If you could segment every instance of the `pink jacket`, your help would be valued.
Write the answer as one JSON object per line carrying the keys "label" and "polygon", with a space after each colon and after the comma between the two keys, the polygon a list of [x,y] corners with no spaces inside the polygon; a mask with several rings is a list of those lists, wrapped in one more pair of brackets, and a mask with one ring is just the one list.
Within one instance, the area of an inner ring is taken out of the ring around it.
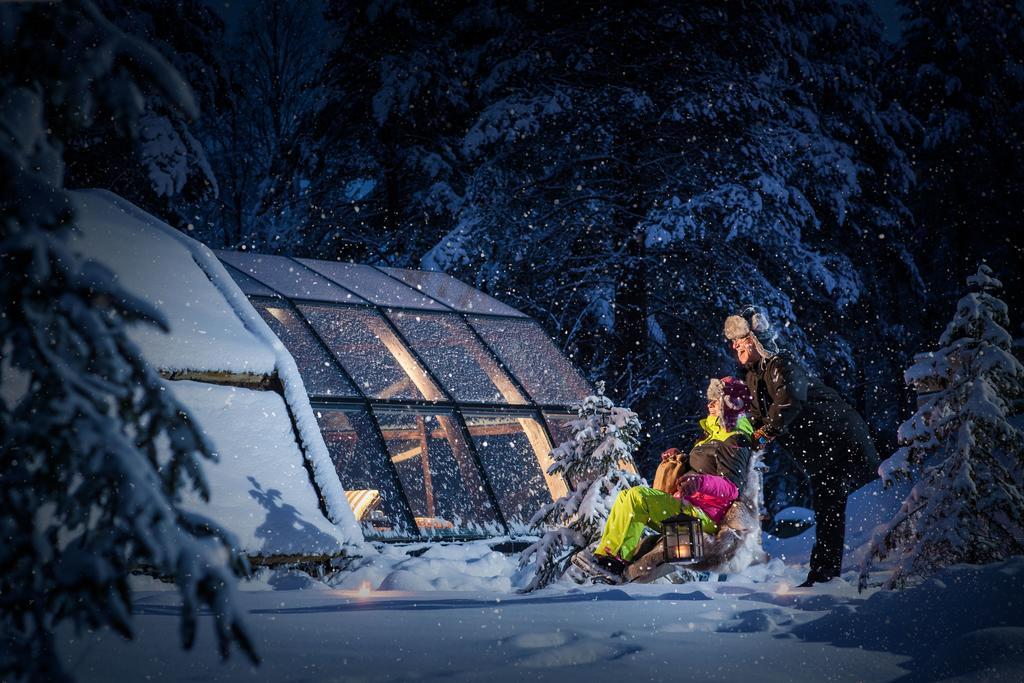
{"label": "pink jacket", "polygon": [[738,488],[731,482],[723,477],[709,474],[697,473],[690,473],[681,478],[679,483],[692,478],[697,479],[697,490],[683,498],[678,490],[673,496],[702,509],[717,524],[721,523],[723,517],[730,504],[738,497]]}

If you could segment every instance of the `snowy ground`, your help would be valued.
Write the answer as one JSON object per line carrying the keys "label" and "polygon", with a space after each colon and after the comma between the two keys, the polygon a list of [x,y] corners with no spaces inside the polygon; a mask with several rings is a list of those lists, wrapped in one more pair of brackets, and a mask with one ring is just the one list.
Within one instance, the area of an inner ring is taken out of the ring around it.
{"label": "snowy ground", "polygon": [[564,583],[524,596],[511,590],[520,580],[514,560],[480,543],[457,546],[406,548],[391,546],[359,569],[334,576],[330,586],[297,572],[264,572],[244,586],[241,595],[263,662],[257,669],[237,654],[224,664],[217,657],[209,623],[203,625],[195,651],[186,654],[178,646],[177,593],[151,581],[140,583],[135,612],[136,638],[131,644],[110,633],[69,636],[63,655],[80,680],[371,681],[438,679],[463,681],[576,680],[819,681],[1024,680],[1024,557],[985,567],[953,567],[920,587],[900,592],[856,591],[854,575],[809,589],[793,589],[807,568],[776,561],[721,582],[585,587]]}

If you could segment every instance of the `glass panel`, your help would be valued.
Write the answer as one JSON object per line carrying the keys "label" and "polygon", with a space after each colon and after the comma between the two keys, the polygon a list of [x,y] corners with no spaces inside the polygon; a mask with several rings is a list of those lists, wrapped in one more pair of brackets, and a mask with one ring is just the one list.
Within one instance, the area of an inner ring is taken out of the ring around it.
{"label": "glass panel", "polygon": [[342,303],[367,303],[366,301],[312,270],[287,257],[227,251],[218,251],[218,256],[238,269],[277,291],[285,297]]}
{"label": "glass panel", "polygon": [[527,400],[459,315],[401,311],[393,311],[389,316],[436,377],[457,400],[471,402],[524,404]]}
{"label": "glass panel", "polygon": [[305,259],[297,259],[302,263],[375,304],[386,306],[390,306],[438,310],[450,310],[442,304],[370,266],[342,262]]}
{"label": "glass panel", "polygon": [[538,404],[575,405],[592,392],[585,380],[563,355],[540,326],[532,320],[474,317],[470,320],[481,336],[497,354],[503,363],[518,379]]}
{"label": "glass panel", "polygon": [[556,447],[565,442],[572,440],[573,434],[569,422],[578,419],[575,414],[550,413],[546,412],[543,415]]}
{"label": "glass panel", "polygon": [[407,411],[375,409],[388,451],[395,466],[420,532],[427,535],[499,535],[505,533],[498,520],[497,514],[486,492],[474,458],[462,432],[452,414],[444,412],[426,414]]}
{"label": "glass panel", "polygon": [[446,400],[443,393],[438,389],[412,354],[397,336],[383,317],[377,312],[361,308],[298,305],[300,312],[306,317],[360,388],[367,396],[378,399]]}
{"label": "glass panel", "polygon": [[403,499],[394,473],[386,460],[388,456],[372,422],[372,418],[364,408],[353,407],[342,409],[317,409],[316,415],[330,455],[357,520],[366,538],[395,538],[419,536],[412,526],[412,516]]}
{"label": "glass panel", "polygon": [[349,380],[342,374],[341,370],[292,307],[280,300],[272,301],[253,299],[253,305],[294,358],[307,393],[312,396],[334,396],[359,397],[359,393]]}
{"label": "glass panel", "polygon": [[280,298],[280,295],[256,280],[226,263],[222,262],[226,270],[239,287],[244,294],[251,296],[263,296],[267,297]]}
{"label": "glass panel", "polygon": [[[573,433],[569,423],[570,422],[577,419],[577,415],[552,413],[544,413],[544,418],[550,432],[555,442],[556,447],[567,441],[573,440]],[[631,457],[630,459],[619,460],[618,466],[622,469],[638,475],[638,471],[634,461]]]}
{"label": "glass panel", "polygon": [[513,532],[524,533],[529,531],[528,521],[542,506],[565,494],[569,490],[560,476],[547,474],[547,469],[551,464],[551,445],[542,425],[534,416],[464,414],[471,437],[501,509]]}
{"label": "glass panel", "polygon": [[420,271],[391,268],[380,269],[436,299],[461,312],[480,313],[526,317],[523,313],[477,290],[445,273],[430,271]]}

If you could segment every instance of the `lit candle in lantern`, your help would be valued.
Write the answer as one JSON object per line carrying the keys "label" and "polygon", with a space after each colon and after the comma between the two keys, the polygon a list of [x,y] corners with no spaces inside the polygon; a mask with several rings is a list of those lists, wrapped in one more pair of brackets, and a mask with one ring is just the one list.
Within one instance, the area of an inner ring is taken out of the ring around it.
{"label": "lit candle in lantern", "polygon": [[688,563],[699,562],[703,557],[703,536],[699,520],[688,515],[682,514],[663,521],[664,541],[664,556],[666,562],[684,562]]}

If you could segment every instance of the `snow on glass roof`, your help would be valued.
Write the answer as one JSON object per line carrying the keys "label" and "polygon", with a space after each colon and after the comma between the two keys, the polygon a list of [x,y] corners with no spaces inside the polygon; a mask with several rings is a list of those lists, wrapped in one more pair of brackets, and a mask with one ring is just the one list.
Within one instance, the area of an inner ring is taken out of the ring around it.
{"label": "snow on glass roof", "polygon": [[295,360],[332,462],[365,537],[396,540],[487,536],[527,532],[529,520],[540,507],[567,492],[562,478],[547,474],[552,446],[564,435],[564,422],[591,388],[535,320],[447,274],[329,261],[218,251],[230,274]]}

